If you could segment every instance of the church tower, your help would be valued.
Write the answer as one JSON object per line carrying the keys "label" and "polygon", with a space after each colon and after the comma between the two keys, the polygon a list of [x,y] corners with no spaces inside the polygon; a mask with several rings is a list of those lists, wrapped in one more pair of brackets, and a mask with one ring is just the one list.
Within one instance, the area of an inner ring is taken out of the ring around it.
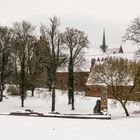
{"label": "church tower", "polygon": [[103,31],[103,41],[101,46],[100,47],[104,53],[105,53],[108,46],[106,46],[105,33],[105,28]]}

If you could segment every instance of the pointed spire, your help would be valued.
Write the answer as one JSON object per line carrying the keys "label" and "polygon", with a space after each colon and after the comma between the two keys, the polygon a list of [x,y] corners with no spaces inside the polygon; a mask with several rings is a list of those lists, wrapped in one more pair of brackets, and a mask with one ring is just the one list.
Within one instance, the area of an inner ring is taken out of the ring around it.
{"label": "pointed spire", "polygon": [[119,51],[119,53],[123,53],[123,49],[121,44]]}
{"label": "pointed spire", "polygon": [[102,46],[106,46],[105,33],[105,27],[103,30],[103,41]]}
{"label": "pointed spire", "polygon": [[99,47],[101,48],[103,52],[106,52],[107,47],[106,44],[105,31],[105,27],[103,30],[103,41],[101,46]]}

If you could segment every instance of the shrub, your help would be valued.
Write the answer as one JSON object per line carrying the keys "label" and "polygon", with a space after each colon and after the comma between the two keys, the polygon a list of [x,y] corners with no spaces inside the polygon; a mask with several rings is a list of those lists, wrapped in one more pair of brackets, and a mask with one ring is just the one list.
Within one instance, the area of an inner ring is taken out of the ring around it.
{"label": "shrub", "polygon": [[20,95],[18,87],[14,86],[9,86],[7,92],[11,94],[9,95],[13,95],[18,96]]}

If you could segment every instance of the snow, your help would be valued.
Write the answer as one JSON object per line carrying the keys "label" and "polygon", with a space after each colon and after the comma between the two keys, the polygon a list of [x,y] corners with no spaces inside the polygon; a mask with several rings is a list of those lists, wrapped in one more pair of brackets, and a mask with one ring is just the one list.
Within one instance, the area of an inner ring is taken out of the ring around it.
{"label": "snow", "polygon": [[[29,109],[40,112],[47,113],[51,111],[51,94],[45,89],[40,89],[42,88],[35,90],[35,97],[30,97],[31,95],[29,94],[31,94],[28,90],[28,95],[26,100],[25,101],[25,107],[23,108],[20,107],[21,102],[20,97],[16,96],[8,96],[8,99],[6,99],[1,103],[0,101],[0,113],[7,113],[11,111],[13,111]],[[80,95],[76,95],[75,98],[75,106],[76,110],[75,111],[71,111],[71,106],[68,105],[67,100],[68,95],[67,97],[66,91],[64,91],[56,90],[56,95],[57,93],[56,100],[56,111],[64,114],[69,113],[73,113],[77,114],[82,113],[88,113],[86,114],[92,113],[93,108],[95,104],[97,98],[95,98],[94,97],[93,102],[90,97],[85,97],[83,94],[85,93],[80,93]],[[87,108],[87,104],[88,102],[88,106]]]}
{"label": "snow", "polygon": [[[52,140],[71,140],[71,139],[75,140],[79,139],[80,140],[85,140],[96,139],[101,140],[105,139],[112,140],[124,139],[131,140],[139,138],[140,122],[140,113],[139,115],[140,108],[139,104],[135,104],[132,102],[129,103],[128,109],[132,117],[126,117],[122,108],[120,104],[112,105],[112,100],[108,100],[109,106],[108,104],[109,112],[113,118],[110,120],[83,119],[75,119],[53,118],[31,117],[0,115],[0,134],[1,140],[30,140],[40,140],[38,139],[47,140],[45,139]],[[48,91],[44,89],[40,89],[35,91],[35,97],[30,97],[30,93],[28,90],[28,96],[25,102],[25,107],[23,108],[20,107],[20,97],[16,96],[11,96],[7,95],[8,99],[3,98],[4,100],[0,105],[0,113],[8,113],[14,111],[29,109],[39,112],[48,113],[51,109],[51,96],[46,92]],[[61,91],[57,90],[56,93],[56,111],[61,113],[68,114],[72,113],[73,114],[81,113],[82,114],[91,114],[95,105],[97,98],[93,97],[85,97],[84,94],[75,95],[75,109],[77,110],[72,111],[71,106],[67,105],[67,96],[65,91]],[[138,113],[134,114],[134,111]]]}
{"label": "snow", "polygon": [[53,140],[60,140],[58,139],[65,140],[69,140],[74,139],[74,140],[78,139],[83,140],[97,139],[100,140],[105,139],[112,140],[125,139],[129,140],[138,139],[139,135],[139,129],[140,119],[138,118],[133,118],[117,120],[78,120],[69,119],[39,118],[18,117],[5,116],[1,116],[0,118],[0,122],[1,126],[0,129],[1,139],[6,140],[11,140],[9,139],[15,140],[19,140],[17,139],[24,140],[40,140],[38,139],[46,140],[44,139]]}
{"label": "snow", "polygon": [[96,59],[94,60],[100,59],[101,62],[102,58],[103,58],[103,59],[111,57],[113,58],[117,58],[115,57],[120,58],[122,58],[130,60],[134,60],[135,56],[135,52],[128,52],[124,53],[112,54],[105,54],[107,53],[95,55],[94,54],[92,58]]}
{"label": "snow", "polygon": [[[136,59],[140,60],[140,58],[136,58],[136,53],[139,49],[137,45],[133,44],[131,43],[133,42],[127,42],[124,44],[123,42],[123,45],[121,45],[123,49],[124,53],[118,53],[118,51],[120,48],[120,46],[110,46],[109,44],[110,48],[109,46],[106,53],[102,53],[104,52],[100,49],[100,45],[96,47],[95,46],[93,47],[88,48],[86,52],[86,61],[87,63],[86,68],[86,72],[88,68],[89,71],[91,64],[91,60],[93,59],[97,60],[100,59],[100,60],[110,57],[115,57],[115,58],[117,57],[126,59],[131,60],[136,60]],[[98,62],[101,63],[101,62],[102,61]],[[112,53],[115,52],[117,53]]]}

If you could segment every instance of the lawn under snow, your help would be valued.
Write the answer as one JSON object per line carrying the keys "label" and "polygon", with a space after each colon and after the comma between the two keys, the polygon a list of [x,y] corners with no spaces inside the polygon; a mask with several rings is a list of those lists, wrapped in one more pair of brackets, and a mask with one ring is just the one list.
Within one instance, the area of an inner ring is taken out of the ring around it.
{"label": "lawn under snow", "polygon": [[[131,117],[125,117],[124,111],[119,104],[112,106],[111,100],[109,100],[109,106],[108,104],[109,112],[113,118],[110,120],[106,120],[84,119],[70,119],[54,118],[32,117],[10,116],[4,115],[0,115],[0,140],[29,140],[69,140],[73,139],[74,140],[87,140],[94,139],[101,140],[105,139],[112,140],[117,140],[126,139],[128,140],[139,139],[140,121],[140,114],[135,114],[134,111],[140,111],[140,105],[132,103],[127,107],[130,113]],[[30,97],[30,92],[25,101],[25,107],[23,108],[20,107],[20,98],[16,96],[8,96],[8,100],[4,98],[4,101],[0,105],[0,113],[7,113],[20,110],[31,109],[38,112],[46,113],[50,112],[51,108],[51,98],[50,94],[46,94],[46,91],[43,89],[39,89],[35,91],[35,97]],[[78,113],[87,114],[92,113],[93,108],[97,99],[93,97],[86,97],[82,95],[75,95],[75,110],[71,112],[71,106],[67,105],[67,96],[65,92],[59,91],[55,91],[57,92],[56,103],[56,111],[62,113],[73,113],[71,114]]]}

